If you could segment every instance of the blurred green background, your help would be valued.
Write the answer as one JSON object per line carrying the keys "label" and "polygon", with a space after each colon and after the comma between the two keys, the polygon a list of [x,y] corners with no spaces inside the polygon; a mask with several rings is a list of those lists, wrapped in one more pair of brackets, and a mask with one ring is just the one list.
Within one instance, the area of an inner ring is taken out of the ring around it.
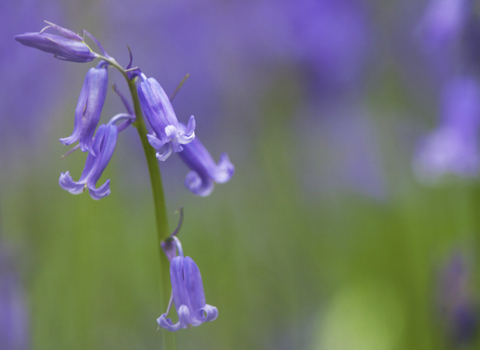
{"label": "blurred green background", "polygon": [[[421,185],[411,172],[416,139],[436,126],[438,92],[435,74],[425,73],[430,62],[420,60],[415,44],[414,26],[425,10],[427,2],[345,2],[356,7],[352,13],[362,13],[366,42],[360,49],[358,76],[336,84],[313,72],[307,59],[283,51],[286,35],[280,7],[259,1],[193,1],[127,2],[96,1],[67,3],[25,0],[0,5],[5,28],[1,62],[5,88],[1,98],[2,116],[0,172],[0,242],[10,270],[19,277],[14,294],[27,320],[19,325],[28,344],[4,349],[160,349],[161,337],[155,321],[164,311],[159,308],[159,268],[151,193],[146,163],[134,128],[121,133],[115,154],[101,180],[111,179],[111,196],[95,202],[87,193],[74,197],[57,186],[59,174],[67,170],[78,179],[86,156],[78,152],[60,161],[60,156],[68,150],[56,140],[70,134],[76,102],[88,64],[61,63],[46,53],[23,47],[12,39],[12,35],[41,30],[44,18],[76,31],[84,28],[95,35],[117,61],[127,65],[126,43],[133,49],[134,64],[158,80],[169,94],[186,73],[192,74],[173,103],[181,122],[194,113],[198,124],[197,133],[217,161],[221,152],[227,152],[237,171],[228,184],[217,185],[209,198],[196,197],[182,186],[187,170],[176,158],[160,164],[167,196],[170,226],[173,231],[179,216],[173,212],[183,205],[186,218],[180,235],[185,254],[196,260],[202,274],[207,302],[219,308],[218,320],[177,332],[178,349],[368,349],[375,350],[480,348],[475,336],[459,345],[451,336],[456,320],[440,310],[442,277],[455,255],[462,256],[465,286],[459,287],[468,297],[474,319],[478,317],[476,310],[479,281],[476,264],[480,247],[480,188],[477,180],[450,176],[438,185]],[[101,121],[123,111],[119,100],[110,90]],[[342,5],[329,16],[341,13],[339,28],[325,29],[327,37],[353,22]],[[110,80],[126,92],[127,88],[118,73],[110,69]],[[316,23],[322,19],[313,17],[294,23]],[[348,41],[351,31],[337,39]],[[337,54],[355,55],[348,50]]]}

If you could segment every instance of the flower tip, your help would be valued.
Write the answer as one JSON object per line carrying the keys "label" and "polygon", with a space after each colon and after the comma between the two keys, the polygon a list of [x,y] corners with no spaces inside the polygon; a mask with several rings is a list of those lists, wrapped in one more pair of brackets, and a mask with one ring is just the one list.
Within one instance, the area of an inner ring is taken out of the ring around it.
{"label": "flower tip", "polygon": [[235,168],[233,164],[231,163],[227,154],[228,153],[222,153],[219,160],[218,167],[220,171],[217,173],[219,173],[216,179],[214,180],[218,183],[224,183],[229,181],[234,174],[235,172]]}
{"label": "flower tip", "polygon": [[17,42],[19,42],[24,45],[29,46],[26,43],[28,42],[29,34],[31,33],[24,33],[26,34],[15,35],[14,38]]}

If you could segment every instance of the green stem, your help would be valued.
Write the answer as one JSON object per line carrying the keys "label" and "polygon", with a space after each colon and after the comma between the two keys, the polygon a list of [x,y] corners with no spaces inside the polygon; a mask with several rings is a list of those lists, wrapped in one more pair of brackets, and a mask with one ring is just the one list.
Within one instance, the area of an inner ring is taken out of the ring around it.
{"label": "green stem", "polygon": [[[148,131],[145,124],[140,106],[139,99],[135,83],[135,78],[130,80],[124,69],[115,60],[104,57],[98,57],[108,62],[114,67],[121,72],[126,79],[129,87],[133,102],[136,119],[132,125],[136,127],[144,150],[149,171],[153,195],[157,232],[157,241],[160,257],[160,268],[161,276],[160,280],[161,298],[160,309],[166,311],[170,298],[171,291],[170,284],[169,262],[159,243],[167,238],[170,234],[167,215],[166,204],[161,175],[154,149],[150,145],[147,138]],[[163,350],[176,350],[175,333],[170,332],[162,329],[163,337]]]}

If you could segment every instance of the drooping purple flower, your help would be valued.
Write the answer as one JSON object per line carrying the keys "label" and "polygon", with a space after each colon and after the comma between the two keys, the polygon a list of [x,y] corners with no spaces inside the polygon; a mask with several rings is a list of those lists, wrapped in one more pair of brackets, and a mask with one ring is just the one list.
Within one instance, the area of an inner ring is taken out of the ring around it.
{"label": "drooping purple flower", "polygon": [[63,145],[69,145],[74,143],[79,140],[80,147],[83,152],[88,151],[95,156],[95,151],[92,145],[94,133],[100,119],[102,109],[106,98],[108,86],[108,74],[107,70],[108,66],[105,61],[101,61],[95,68],[91,68],[86,75],[75,111],[74,129],[72,135],[68,137],[59,139]]}
{"label": "drooping purple flower", "polygon": [[[67,29],[46,21],[49,25],[39,32],[27,33],[15,36],[15,40],[16,40],[26,46],[33,47],[48,53],[52,53],[56,58],[67,61],[84,63],[85,62],[89,62],[96,58],[98,55],[91,50],[85,43],[83,38],[77,34]],[[49,28],[53,28],[61,35],[57,35],[43,32]]]}
{"label": "drooping purple flower", "polygon": [[[157,319],[159,326],[172,332],[190,326],[198,326],[205,322],[212,321],[218,317],[218,312],[217,308],[206,303],[202,279],[199,269],[195,262],[189,257],[184,257],[182,248],[180,242],[177,237],[173,236],[179,255],[173,258],[170,262],[170,274],[172,286],[172,297],[166,312]],[[172,299],[175,305],[178,317],[178,322],[174,324],[167,316],[170,310]]]}
{"label": "drooping purple flower", "polygon": [[472,177],[477,175],[480,170],[480,155],[478,151],[478,134],[480,123],[480,86],[474,78],[462,77],[454,80],[447,85],[444,90],[440,124],[438,128],[421,140],[413,165],[415,173],[420,180],[436,180],[445,174],[450,173],[465,177]]}
{"label": "drooping purple flower", "polygon": [[126,114],[119,114],[111,119],[107,125],[101,125],[98,129],[93,141],[93,147],[96,155],[90,152],[87,157],[85,166],[81,176],[77,182],[73,180],[68,171],[60,175],[59,183],[62,188],[73,194],[79,194],[88,188],[90,195],[93,199],[98,200],[109,195],[110,191],[109,185],[110,181],[109,179],[97,189],[96,185],[112,156],[115,148],[119,129],[114,123],[122,119],[134,120],[133,116]]}
{"label": "drooping purple flower", "polygon": [[300,2],[285,1],[282,6],[289,18],[288,24],[293,41],[292,48],[294,59],[304,67],[307,71],[306,75],[313,83],[316,91],[320,90],[329,91],[333,88],[351,88],[359,83],[365,70],[366,63],[372,48],[372,35],[369,25],[369,19],[361,0],[305,0]]}
{"label": "drooping purple flower", "polygon": [[144,113],[155,134],[147,136],[150,143],[157,151],[156,157],[162,161],[166,160],[172,152],[180,152],[183,150],[182,146],[191,142],[195,137],[195,120],[193,116],[190,117],[186,128],[182,128],[179,123],[176,116],[168,96],[158,82],[153,78],[148,78],[143,74],[140,75],[142,80],[138,86],[138,92],[141,106]]}
{"label": "drooping purple flower", "polygon": [[193,193],[199,196],[208,196],[213,190],[214,186],[214,182],[219,183],[224,183],[229,181],[233,175],[235,170],[226,153],[222,153],[218,164],[216,164],[208,151],[196,136],[192,142],[183,146],[183,151],[178,153],[180,157],[191,170],[191,172],[187,174],[185,181],[185,186]]}

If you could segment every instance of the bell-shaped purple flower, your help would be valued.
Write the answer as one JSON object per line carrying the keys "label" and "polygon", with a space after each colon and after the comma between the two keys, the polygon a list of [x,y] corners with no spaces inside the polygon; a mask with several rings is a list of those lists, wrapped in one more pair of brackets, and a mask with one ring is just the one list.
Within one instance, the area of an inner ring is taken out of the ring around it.
{"label": "bell-shaped purple flower", "polygon": [[143,74],[140,75],[142,80],[138,86],[138,92],[141,106],[146,117],[154,132],[154,135],[147,135],[149,142],[157,151],[157,158],[162,161],[166,160],[172,152],[180,152],[183,150],[182,146],[191,142],[195,137],[195,120],[193,116],[190,117],[186,128],[180,126],[168,96],[158,82],[153,78],[148,78]]}
{"label": "bell-shaped purple flower", "polygon": [[192,171],[186,175],[185,186],[193,193],[199,196],[208,196],[213,190],[214,186],[214,182],[219,183],[224,183],[229,181],[233,175],[235,170],[226,153],[222,153],[217,165],[208,151],[197,137],[190,143],[183,146],[183,151],[178,153],[180,157],[184,162]]}
{"label": "bell-shaped purple flower", "polygon": [[205,322],[212,321],[216,319],[218,315],[218,311],[216,307],[206,304],[206,302],[201,274],[197,265],[190,257],[184,257],[180,242],[177,237],[172,237],[178,250],[179,256],[174,257],[170,263],[170,274],[172,286],[172,296],[178,316],[178,322],[174,324],[167,316],[171,306],[171,300],[166,313],[161,315],[157,320],[159,326],[170,331],[175,331],[190,326],[198,326]]}
{"label": "bell-shaped purple flower", "polygon": [[80,94],[75,111],[75,116],[73,133],[68,137],[59,139],[63,145],[69,145],[74,143],[79,140],[80,147],[83,152],[88,151],[94,155],[96,153],[92,145],[94,133],[100,119],[102,109],[106,98],[108,86],[108,80],[107,63],[102,60],[96,67],[89,70],[85,78]]}
{"label": "bell-shaped purple flower", "polygon": [[89,153],[87,157],[85,166],[81,176],[77,182],[73,180],[68,171],[60,175],[59,183],[62,188],[73,194],[79,194],[88,188],[90,195],[93,199],[98,200],[109,195],[110,191],[109,185],[110,181],[109,179],[97,189],[96,185],[112,156],[116,145],[118,133],[118,128],[114,123],[121,119],[125,119],[134,120],[134,117],[124,114],[119,114],[110,120],[107,125],[100,125],[94,138],[93,147],[95,149],[96,155]]}
{"label": "bell-shaped purple flower", "polygon": [[[83,38],[74,32],[67,29],[46,21],[49,25],[40,32],[28,33],[15,36],[14,38],[23,45],[36,48],[45,52],[52,53],[56,58],[67,61],[84,63],[85,62],[89,62],[96,58],[98,55],[89,48],[85,43]],[[55,29],[60,35],[46,33],[43,31],[51,27]]]}

